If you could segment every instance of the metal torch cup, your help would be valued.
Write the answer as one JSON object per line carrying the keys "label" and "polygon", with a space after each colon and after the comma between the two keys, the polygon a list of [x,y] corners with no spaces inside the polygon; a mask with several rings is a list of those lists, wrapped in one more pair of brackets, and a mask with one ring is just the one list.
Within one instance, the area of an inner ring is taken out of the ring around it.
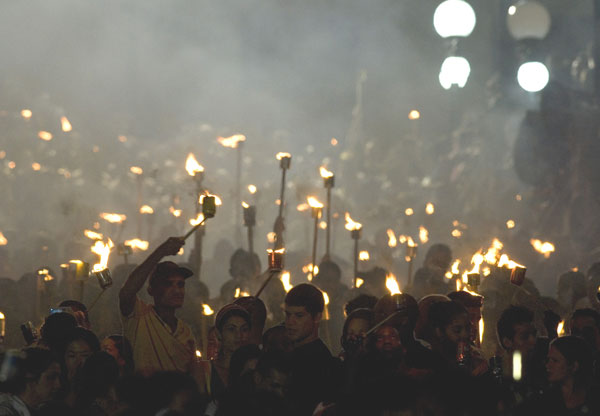
{"label": "metal torch cup", "polygon": [[105,267],[105,269],[98,271],[91,272],[97,279],[101,288],[103,290],[108,288],[112,286],[113,282],[111,273],[109,269]]}
{"label": "metal torch cup", "polygon": [[268,258],[269,270],[272,271],[279,271],[283,269],[283,257],[284,253],[277,250],[273,250],[275,251],[269,251],[268,254]]}
{"label": "metal torch cup", "polygon": [[525,277],[527,268],[523,267],[519,267],[517,266],[512,270],[510,278],[511,283],[515,285],[520,286],[523,284]]}
{"label": "metal torch cup", "polygon": [[244,225],[247,227],[252,227],[256,225],[256,206],[251,205],[253,206],[244,207],[243,211],[243,215]]}
{"label": "metal torch cup", "polygon": [[202,212],[204,217],[207,218],[212,218],[215,216],[216,212],[216,200],[215,196],[205,196],[202,201]]}
{"label": "metal torch cup", "polygon": [[280,160],[280,168],[285,170],[289,170],[291,166],[291,157],[282,157]]}
{"label": "metal torch cup", "polygon": [[481,283],[481,277],[479,273],[471,273],[467,274],[467,283],[470,289],[476,292]]}

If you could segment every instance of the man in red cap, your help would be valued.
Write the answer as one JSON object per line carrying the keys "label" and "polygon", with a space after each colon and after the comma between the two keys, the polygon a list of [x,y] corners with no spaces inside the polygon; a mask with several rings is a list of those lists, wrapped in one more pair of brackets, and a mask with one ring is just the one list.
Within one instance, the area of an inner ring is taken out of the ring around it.
{"label": "man in red cap", "polygon": [[[183,238],[171,237],[162,244],[140,265],[129,275],[119,294],[119,299],[125,337],[129,340],[133,348],[135,369],[145,374],[150,374],[157,371],[172,371],[189,372],[195,358],[196,343],[192,331],[188,325],[175,316],[175,310],[183,306],[185,291],[185,281],[193,272],[170,261],[160,262],[164,257],[177,254],[184,244]],[[143,302],[137,295],[149,277],[148,292],[154,299],[154,305]]]}

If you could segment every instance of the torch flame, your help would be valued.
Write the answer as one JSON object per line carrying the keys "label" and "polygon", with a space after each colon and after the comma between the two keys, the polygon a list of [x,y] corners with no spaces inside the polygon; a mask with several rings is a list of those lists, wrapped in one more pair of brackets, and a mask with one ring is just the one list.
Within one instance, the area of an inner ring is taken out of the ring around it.
{"label": "torch flame", "polygon": [[311,207],[306,203],[302,203],[297,206],[297,210],[300,212],[302,212],[307,210]]}
{"label": "torch flame", "polygon": [[414,241],[411,236],[407,236],[407,245],[410,247],[416,247],[418,246]]}
{"label": "torch flame", "polygon": [[483,318],[480,318],[479,323],[479,336],[480,346],[483,342],[484,328],[484,322]]}
{"label": "torch flame", "polygon": [[565,327],[564,329],[565,324],[565,321],[563,320],[561,321],[560,321],[557,327],[557,333],[559,337],[560,337],[564,336],[565,332]]}
{"label": "torch flame", "polygon": [[175,209],[172,205],[169,209],[169,211],[172,215],[176,217],[180,217],[182,213],[182,210],[180,209]]}
{"label": "torch flame", "polygon": [[330,302],[328,294],[324,291],[322,291],[324,300],[324,303],[326,306],[329,305]]}
{"label": "torch flame", "polygon": [[386,287],[390,293],[392,295],[401,294],[400,288],[398,282],[393,274],[389,273],[386,277]]}
{"label": "torch flame", "polygon": [[387,229],[388,241],[388,246],[391,248],[393,248],[397,246],[398,242],[394,232],[392,229]]}
{"label": "torch flame", "polygon": [[38,137],[43,140],[45,141],[49,141],[52,140],[53,136],[50,132],[46,131],[39,131],[38,133]]}
{"label": "torch flame", "polygon": [[248,190],[250,193],[251,194],[255,194],[257,191],[257,187],[255,185],[251,184],[252,185],[248,185]]}
{"label": "torch flame", "polygon": [[135,238],[137,239],[127,240],[123,244],[130,247],[133,249],[139,249],[143,251],[147,250],[149,246],[149,242]]}
{"label": "torch flame", "polygon": [[62,118],[61,116],[61,125],[63,132],[68,132],[72,131],[72,126],[67,117],[63,116]]}
{"label": "torch flame", "polygon": [[190,219],[189,221],[190,225],[195,226],[201,223],[204,219],[204,215],[201,213],[199,213],[197,217],[194,219]]}
{"label": "torch flame", "polygon": [[519,267],[523,268],[526,266],[517,263],[512,260],[505,254],[503,254],[498,262],[497,266],[500,267],[505,267],[505,266],[510,269],[515,269],[513,268]]}
{"label": "torch flame", "polygon": [[222,205],[222,201],[220,197],[216,195],[209,194],[207,190],[206,193],[199,196],[199,203],[202,204],[205,196],[210,196],[215,197],[215,204],[216,206],[220,206]]}
{"label": "torch flame", "polygon": [[541,240],[537,239],[531,239],[530,242],[532,246],[533,246],[535,250],[544,255],[545,258],[549,258],[551,254],[555,251],[555,247],[552,243],[548,242],[542,242]]}
{"label": "torch flame", "polygon": [[103,235],[94,231],[85,229],[87,230],[84,230],[84,235],[88,238],[94,240],[103,240]]}
{"label": "torch flame", "polygon": [[364,284],[364,280],[360,278],[356,278],[356,283],[355,287],[358,288],[359,288]]}
{"label": "torch flame", "polygon": [[208,316],[213,315],[214,313],[213,309],[207,304],[202,304],[203,310],[203,315]]}
{"label": "torch flame", "polygon": [[350,231],[359,230],[362,228],[362,224],[353,221],[348,212],[346,212],[345,217],[346,225],[345,223],[345,228]]}
{"label": "torch flame", "polygon": [[105,245],[102,241],[97,241],[91,249],[92,252],[100,256],[100,262],[94,265],[92,271],[95,272],[101,271],[107,268],[110,252],[114,245],[110,237]]}
{"label": "torch flame", "polygon": [[189,175],[191,176],[195,176],[197,172],[202,172],[204,171],[204,167],[198,163],[198,162],[193,154],[194,153],[189,153],[187,157],[186,162],[185,168]]}
{"label": "torch flame", "polygon": [[202,356],[202,354],[200,350],[196,350],[196,356],[197,358],[201,358]]}
{"label": "torch flame", "polygon": [[328,170],[323,166],[321,166],[320,169],[320,174],[322,178],[327,179],[325,178],[330,178],[334,176],[333,172],[332,172]]}
{"label": "torch flame", "polygon": [[8,241],[1,231],[0,232],[0,246],[3,246],[8,244]]}
{"label": "torch flame", "polygon": [[370,255],[368,251],[364,250],[359,252],[359,260],[363,261],[367,261],[370,260]]}
{"label": "torch flame", "polygon": [[130,172],[136,175],[142,175],[143,173],[143,169],[141,167],[137,166],[131,166],[130,168]]}
{"label": "torch flame", "polygon": [[507,228],[510,229],[514,228],[516,224],[515,225],[515,221],[511,219],[512,220],[508,220],[506,223]]}
{"label": "torch flame", "polygon": [[398,242],[401,244],[405,244],[407,240],[407,236],[402,234],[398,236]]}
{"label": "torch flame", "polygon": [[434,204],[430,202],[429,201],[426,205],[426,209],[425,210],[427,215],[431,215],[434,214],[435,210]]}
{"label": "torch flame", "polygon": [[276,154],[277,161],[278,160],[280,160],[284,158],[291,158],[291,154],[286,152],[280,152]]}
{"label": "torch flame", "polygon": [[281,281],[286,292],[286,293],[290,291],[293,287],[290,282],[290,278],[291,276],[289,271],[285,271],[281,274],[280,279]]}
{"label": "torch flame", "polygon": [[408,216],[412,216],[414,214],[414,210],[411,208],[407,208],[405,211],[405,215]]}
{"label": "torch flame", "polygon": [[456,238],[460,238],[462,236],[462,232],[460,230],[456,229],[454,229],[451,233],[452,236]]}
{"label": "torch flame", "polygon": [[423,226],[420,226],[419,229],[419,238],[421,242],[422,243],[424,244],[428,242],[429,238],[428,234],[428,230]]}
{"label": "torch flame", "polygon": [[238,147],[238,143],[243,142],[246,140],[246,136],[245,136],[241,134],[236,134],[226,138],[219,136],[217,139],[220,144],[225,147],[232,148],[236,148]]}
{"label": "torch flame", "polygon": [[249,204],[248,204],[245,202],[243,200],[241,204],[243,208],[247,209],[249,208]]}
{"label": "torch flame", "polygon": [[23,109],[21,112],[21,116],[25,119],[30,119],[32,116],[32,111],[29,109]]}
{"label": "torch flame", "polygon": [[323,208],[324,206],[323,204],[318,201],[315,197],[309,196],[307,199],[309,206],[313,208]]}
{"label": "torch flame", "polygon": [[125,219],[126,221],[126,215],[113,213],[102,213],[101,212],[100,217],[110,223],[122,223]]}
{"label": "torch flame", "polygon": [[154,212],[153,208],[151,206],[147,205],[143,205],[144,206],[140,207],[140,208],[139,212],[142,214],[153,214]]}
{"label": "torch flame", "polygon": [[459,267],[461,261],[458,258],[453,264],[451,268],[451,270],[452,274],[456,275],[460,274]]}
{"label": "torch flame", "polygon": [[411,110],[409,113],[408,118],[411,120],[418,120],[420,117],[420,112],[417,110]]}

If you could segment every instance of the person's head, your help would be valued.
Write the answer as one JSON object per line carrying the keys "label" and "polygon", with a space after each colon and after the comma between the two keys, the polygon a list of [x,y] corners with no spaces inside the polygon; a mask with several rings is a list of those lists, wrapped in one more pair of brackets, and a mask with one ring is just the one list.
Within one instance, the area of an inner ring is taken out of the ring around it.
{"label": "person's head", "polygon": [[256,297],[249,296],[247,297],[243,297],[237,298],[234,302],[234,304],[238,305],[247,310],[250,315],[251,321],[251,327],[250,342],[256,345],[260,345],[266,319],[267,311],[263,301]]}
{"label": "person's head", "polygon": [[42,342],[57,354],[64,341],[66,334],[70,332],[72,329],[77,327],[77,322],[73,315],[65,312],[58,312],[51,314],[45,318],[45,321],[40,330],[41,338]]}
{"label": "person's head", "polygon": [[372,335],[373,339],[374,345],[375,350],[384,355],[388,356],[402,349],[402,345],[399,334],[396,328],[390,325],[383,325],[376,330]]}
{"label": "person's head", "polygon": [[448,294],[450,299],[459,303],[467,310],[471,326],[471,342],[477,342],[479,338],[479,322],[482,317],[481,310],[483,303],[483,296],[472,294],[466,291],[455,291]]}
{"label": "person's head", "polygon": [[583,339],[575,336],[566,336],[555,339],[550,345],[546,365],[548,379],[551,383],[562,384],[572,379],[575,388],[585,388],[591,383],[593,376],[593,355],[592,350],[588,343]]}
{"label": "person's head", "polygon": [[318,272],[314,278],[315,284],[317,284],[321,287],[325,287],[334,285],[340,282],[341,278],[341,270],[339,266],[335,263],[331,261],[324,261],[319,265]]}
{"label": "person's head", "polygon": [[148,292],[153,298],[156,306],[171,308],[180,308],[183,306],[185,293],[185,279],[193,275],[192,271],[184,267],[180,267],[172,261],[165,261],[160,263],[156,266],[149,279]]}
{"label": "person's head", "polygon": [[114,358],[119,367],[121,374],[128,374],[132,373],[134,369],[133,354],[132,348],[128,340],[120,334],[115,334],[106,337],[102,340],[101,345],[102,350],[108,353]]}
{"label": "person's head", "polygon": [[317,288],[310,284],[300,284],[291,289],[287,294],[285,298],[285,325],[289,339],[296,345],[301,345],[312,341],[318,337],[318,330],[324,308],[324,300],[323,293]]}
{"label": "person's head", "polygon": [[578,309],[573,314],[570,322],[571,334],[585,339],[594,349],[596,351],[600,351],[600,314],[596,311],[592,309]]}
{"label": "person's head", "polygon": [[414,340],[414,331],[419,312],[417,301],[410,295],[406,294],[396,294],[394,295],[386,294],[378,301],[374,308],[374,324],[378,323],[389,317],[390,315],[395,314],[393,318],[390,319],[388,323],[396,328],[399,333],[403,343],[408,344]]}
{"label": "person's head", "polygon": [[260,271],[260,261],[256,255],[242,249],[237,249],[230,258],[230,267],[229,272],[231,277],[235,280],[239,280],[243,281],[251,279],[257,275]]}
{"label": "person's head", "polygon": [[265,331],[262,339],[263,351],[268,352],[275,352],[288,353],[293,350],[293,344],[287,335],[287,331],[284,324],[280,324],[272,327]]}
{"label": "person's head", "polygon": [[362,346],[361,336],[367,332],[371,327],[373,319],[373,314],[372,310],[366,309],[355,309],[346,319],[343,328],[341,339],[341,343],[345,352],[353,352],[361,349]]}
{"label": "person's head", "polygon": [[470,339],[470,323],[466,309],[460,303],[453,301],[441,302],[432,304],[429,311],[429,320],[432,326],[435,330],[436,338],[435,346],[440,347],[450,352],[455,350],[459,343],[468,343]]}
{"label": "person's head", "polygon": [[103,351],[98,351],[89,356],[83,365],[78,375],[78,383],[76,387],[78,407],[81,409],[87,409],[95,399],[103,399],[107,409],[115,410],[117,400],[115,386],[120,374],[118,365],[114,358],[108,353]]}
{"label": "person's head", "polygon": [[364,308],[372,310],[376,304],[378,300],[378,298],[374,296],[366,294],[361,294],[347,302],[344,307],[345,315],[349,316],[355,309]]}
{"label": "person's head", "polygon": [[428,250],[424,262],[424,266],[430,268],[438,269],[441,271],[446,272],[448,269],[452,260],[452,254],[451,250],[447,245],[443,244],[433,244]]}
{"label": "person's head", "polygon": [[433,295],[428,295],[419,300],[418,304],[419,310],[419,315],[415,329],[415,336],[420,339],[432,343],[435,336],[435,332],[429,321],[429,308],[435,303],[448,301],[451,299],[446,296],[438,294],[431,294]]}
{"label": "person's head", "polygon": [[60,366],[57,359],[51,351],[40,348],[25,348],[16,360],[17,368],[17,374],[5,385],[5,390],[18,396],[31,408],[36,408],[42,403],[51,399],[60,388]]}
{"label": "person's head", "polygon": [[223,307],[217,314],[215,321],[215,326],[217,330],[217,334],[220,344],[220,352],[229,355],[233,354],[236,350],[247,343],[249,339],[251,328],[251,320],[250,315],[247,310],[238,305],[230,304]]}
{"label": "person's head", "polygon": [[261,351],[257,344],[249,344],[242,346],[235,351],[231,358],[228,377],[229,377],[228,386],[235,386],[239,384],[241,379],[247,374],[254,370],[256,367]]}
{"label": "person's head", "polygon": [[533,351],[535,347],[537,333],[534,324],[534,315],[532,311],[522,306],[511,306],[503,311],[497,323],[497,332],[498,340],[503,348],[511,355],[514,351],[519,351],[523,357],[528,357]]}
{"label": "person's head", "polygon": [[81,302],[74,300],[65,300],[60,303],[59,307],[71,308],[74,316],[79,326],[81,326],[87,329],[91,329],[91,324],[89,318],[87,307]]}
{"label": "person's head", "polygon": [[290,366],[287,356],[283,353],[279,352],[263,352],[258,359],[254,376],[254,384],[258,392],[262,391],[274,393],[281,397],[284,397],[289,384]]}
{"label": "person's head", "polygon": [[72,381],[79,370],[90,356],[94,353],[100,351],[100,342],[93,332],[81,327],[76,327],[66,334],[61,351],[61,357],[64,367],[64,375],[68,381]]}

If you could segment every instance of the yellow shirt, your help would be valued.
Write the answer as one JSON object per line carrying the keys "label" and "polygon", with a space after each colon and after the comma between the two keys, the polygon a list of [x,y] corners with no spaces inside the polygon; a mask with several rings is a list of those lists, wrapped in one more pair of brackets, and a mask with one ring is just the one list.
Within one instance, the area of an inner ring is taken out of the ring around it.
{"label": "yellow shirt", "polygon": [[150,374],[157,371],[170,371],[189,372],[195,358],[196,344],[191,328],[179,318],[176,329],[173,333],[169,326],[163,322],[156,312],[153,306],[136,297],[135,310],[128,316],[122,316],[124,336],[128,339],[132,346],[135,366],[135,370],[145,374]]}

